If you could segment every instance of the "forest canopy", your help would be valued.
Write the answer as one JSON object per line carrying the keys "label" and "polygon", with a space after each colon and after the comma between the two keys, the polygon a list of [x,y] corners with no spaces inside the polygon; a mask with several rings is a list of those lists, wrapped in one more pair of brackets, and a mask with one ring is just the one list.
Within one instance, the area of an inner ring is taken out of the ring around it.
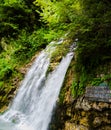
{"label": "forest canopy", "polygon": [[75,37],[79,39],[78,46],[78,50],[77,55],[78,53],[78,60],[77,58],[78,63],[84,66],[87,71],[91,71],[91,68],[96,67],[100,64],[103,64],[111,60],[110,54],[111,52],[111,18],[110,20],[111,12],[110,10],[111,6],[111,2],[107,0],[108,1],[102,0],[103,1],[97,0],[70,0],[52,0],[54,1],[48,0],[49,1],[43,0],[37,0],[33,3],[41,8],[40,14],[41,18],[50,28],[59,30],[59,29],[67,31],[73,33],[73,37]]}

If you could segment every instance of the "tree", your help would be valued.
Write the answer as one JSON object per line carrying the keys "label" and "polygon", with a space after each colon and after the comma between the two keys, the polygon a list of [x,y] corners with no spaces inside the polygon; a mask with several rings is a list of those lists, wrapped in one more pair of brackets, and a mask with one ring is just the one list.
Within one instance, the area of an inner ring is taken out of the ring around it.
{"label": "tree", "polygon": [[84,17],[81,23],[81,27],[82,27],[80,32],[78,35],[79,40],[78,44],[78,48],[77,53],[78,53],[77,62],[79,64],[77,64],[79,71],[81,72],[82,68],[81,70],[82,66],[87,72],[87,73],[91,73],[95,69],[101,65],[104,64],[108,63],[111,59],[110,55],[111,53],[111,18],[110,20],[111,12],[110,10],[111,6],[111,2],[107,1],[91,0],[82,0],[81,5],[82,5],[83,15]]}
{"label": "tree", "polygon": [[20,31],[21,30],[25,28],[26,29],[28,30],[26,31],[33,31],[35,27],[39,26],[40,25],[39,18],[39,14],[34,10],[34,6],[32,2],[32,1],[27,2],[27,1],[22,2],[22,1],[13,0],[13,1],[8,0],[8,1],[5,0],[3,5],[2,3],[0,6],[0,29],[1,27],[0,33],[0,37],[9,36],[13,36],[17,35]]}

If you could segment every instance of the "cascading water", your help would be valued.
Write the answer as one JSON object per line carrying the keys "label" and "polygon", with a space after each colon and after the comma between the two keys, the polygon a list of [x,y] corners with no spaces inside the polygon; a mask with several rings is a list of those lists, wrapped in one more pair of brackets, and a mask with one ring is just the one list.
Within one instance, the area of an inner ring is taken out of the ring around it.
{"label": "cascading water", "polygon": [[60,90],[61,87],[64,80],[65,75],[68,67],[70,63],[73,56],[73,53],[71,52],[66,55],[66,57],[64,57],[60,63],[53,72],[49,73],[48,76],[46,76],[50,61],[50,56],[55,47],[52,45],[55,43],[51,43],[37,58],[29,71],[26,76],[21,86],[19,91],[12,104],[12,105],[7,112],[6,112],[1,116],[0,117],[0,130],[46,130],[48,129],[48,125],[51,119],[52,112],[57,100]]}

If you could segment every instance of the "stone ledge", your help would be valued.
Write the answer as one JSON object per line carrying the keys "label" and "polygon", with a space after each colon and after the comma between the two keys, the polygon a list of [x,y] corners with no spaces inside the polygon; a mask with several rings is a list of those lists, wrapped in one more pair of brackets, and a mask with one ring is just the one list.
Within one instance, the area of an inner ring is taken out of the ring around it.
{"label": "stone ledge", "polygon": [[93,86],[91,87],[87,87],[85,93],[85,97],[87,100],[96,101],[107,102],[111,103],[111,91],[109,87],[107,86]]}

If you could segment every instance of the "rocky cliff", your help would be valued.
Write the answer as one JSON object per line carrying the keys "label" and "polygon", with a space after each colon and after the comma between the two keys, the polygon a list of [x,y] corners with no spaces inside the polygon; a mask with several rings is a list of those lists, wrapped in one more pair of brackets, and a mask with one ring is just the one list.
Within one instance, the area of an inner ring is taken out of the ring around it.
{"label": "rocky cliff", "polygon": [[[78,96],[77,98],[73,98],[71,91],[71,87],[74,76],[74,62],[72,62],[67,73],[63,87],[61,91],[60,96],[57,102],[57,106],[54,111],[54,114],[52,118],[52,123],[51,121],[49,130],[111,130],[111,109],[111,103],[109,102],[105,102],[104,100],[100,101],[99,100],[95,100],[97,97],[92,100],[88,99],[86,95]],[[99,96],[98,99],[100,98]],[[103,91],[102,93],[104,93]]]}

